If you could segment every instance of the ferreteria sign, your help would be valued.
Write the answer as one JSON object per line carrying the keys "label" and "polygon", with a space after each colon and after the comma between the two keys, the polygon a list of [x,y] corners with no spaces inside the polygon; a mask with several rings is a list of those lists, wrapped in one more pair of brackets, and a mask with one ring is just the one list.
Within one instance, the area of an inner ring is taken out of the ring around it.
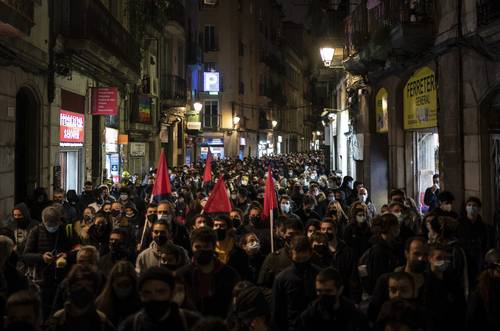
{"label": "ferreteria sign", "polygon": [[434,71],[428,67],[423,67],[416,71],[410,78],[404,88],[404,129],[419,129],[437,127],[437,83]]}

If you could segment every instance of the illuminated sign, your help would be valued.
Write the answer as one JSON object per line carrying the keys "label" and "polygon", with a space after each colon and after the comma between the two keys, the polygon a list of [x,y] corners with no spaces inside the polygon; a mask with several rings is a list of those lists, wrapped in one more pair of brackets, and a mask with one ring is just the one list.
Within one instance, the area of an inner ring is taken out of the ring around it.
{"label": "illuminated sign", "polygon": [[60,143],[67,146],[70,145],[77,145],[81,146],[84,141],[84,115],[79,113],[69,112],[70,111],[60,110]]}
{"label": "illuminated sign", "polygon": [[403,91],[404,107],[404,129],[412,129],[431,128],[437,126],[437,83],[434,71],[428,67],[423,67],[415,72],[411,78],[408,81]]}
{"label": "illuminated sign", "polygon": [[217,72],[204,72],[204,91],[207,92],[219,92],[220,90],[220,74]]}

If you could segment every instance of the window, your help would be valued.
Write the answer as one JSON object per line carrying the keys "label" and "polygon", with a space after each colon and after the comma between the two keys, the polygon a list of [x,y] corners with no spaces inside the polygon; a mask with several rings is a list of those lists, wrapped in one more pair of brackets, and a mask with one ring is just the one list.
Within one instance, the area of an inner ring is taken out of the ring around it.
{"label": "window", "polygon": [[205,62],[204,65],[204,72],[217,72],[216,63],[214,62]]}
{"label": "window", "polygon": [[219,123],[219,116],[218,101],[216,100],[206,100],[204,103],[204,119],[203,123],[205,128],[210,128],[214,129],[218,128]]}
{"label": "window", "polygon": [[216,40],[215,27],[214,25],[205,25],[204,38],[204,42],[205,52],[214,51],[218,50],[217,49]]}
{"label": "window", "polygon": [[239,44],[239,56],[244,56],[244,46],[243,42],[240,41]]}

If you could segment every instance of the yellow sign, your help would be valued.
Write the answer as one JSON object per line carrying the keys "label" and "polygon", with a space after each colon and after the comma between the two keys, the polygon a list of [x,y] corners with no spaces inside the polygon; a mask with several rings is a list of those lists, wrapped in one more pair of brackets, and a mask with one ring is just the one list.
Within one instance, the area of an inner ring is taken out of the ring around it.
{"label": "yellow sign", "polygon": [[428,67],[423,67],[415,72],[405,85],[404,92],[404,129],[412,129],[431,128],[437,126],[437,83],[434,71]]}
{"label": "yellow sign", "polygon": [[385,88],[381,88],[376,95],[376,131],[379,133],[383,133],[388,132],[388,94]]}

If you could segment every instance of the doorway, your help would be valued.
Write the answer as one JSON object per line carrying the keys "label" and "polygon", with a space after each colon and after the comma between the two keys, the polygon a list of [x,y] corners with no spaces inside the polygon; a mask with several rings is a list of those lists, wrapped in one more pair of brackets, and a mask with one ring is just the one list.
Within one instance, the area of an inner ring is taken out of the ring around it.
{"label": "doorway", "polygon": [[15,198],[15,203],[26,202],[28,198],[39,185],[40,175],[40,105],[33,91],[29,88],[23,87],[18,92],[16,96],[16,113],[15,136],[15,186],[14,190]]}

